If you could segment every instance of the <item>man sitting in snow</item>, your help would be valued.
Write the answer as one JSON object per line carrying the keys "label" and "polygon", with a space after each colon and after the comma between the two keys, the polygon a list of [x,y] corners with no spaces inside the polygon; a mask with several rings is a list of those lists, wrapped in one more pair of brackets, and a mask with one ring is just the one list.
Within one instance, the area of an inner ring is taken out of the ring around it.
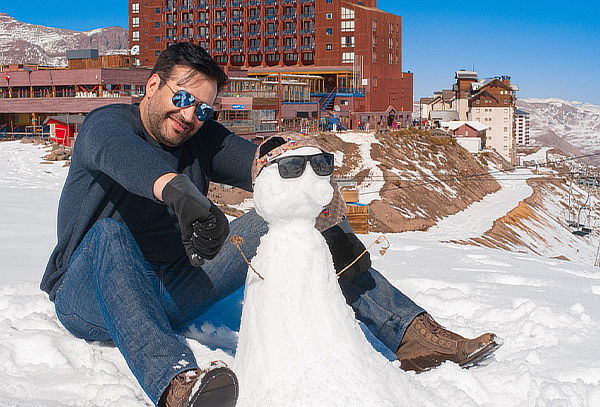
{"label": "man sitting in snow", "polygon": [[[203,48],[189,43],[177,43],[161,54],[147,82],[146,94],[139,105],[110,105],[91,112],[83,124],[74,147],[70,170],[62,192],[58,214],[58,243],[50,258],[41,285],[55,305],[59,320],[74,336],[88,340],[114,341],[141,386],[155,404],[161,406],[234,406],[237,400],[238,386],[234,373],[220,361],[199,364],[192,352],[175,334],[220,300],[231,294],[244,284],[247,266],[233,244],[225,242],[229,233],[243,237],[245,250],[252,256],[266,228],[265,222],[253,211],[229,223],[224,214],[206,196],[210,181],[252,190],[251,170],[257,147],[211,119],[217,93],[227,83],[227,76]],[[492,333],[470,340],[446,330],[372,268],[369,258],[365,256],[338,279],[345,298],[356,314],[382,342],[395,352],[404,370],[424,371],[448,360],[465,366],[488,354],[496,345]],[[331,215],[329,225],[321,230],[330,247],[337,271],[352,261],[365,249],[345,221]]]}

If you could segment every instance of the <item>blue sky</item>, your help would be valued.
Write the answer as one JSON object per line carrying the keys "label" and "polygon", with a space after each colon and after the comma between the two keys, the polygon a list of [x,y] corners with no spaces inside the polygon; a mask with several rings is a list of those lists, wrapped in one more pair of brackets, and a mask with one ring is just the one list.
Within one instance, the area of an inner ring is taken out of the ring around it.
{"label": "blue sky", "polygon": [[[509,75],[521,87],[518,97],[557,97],[600,104],[600,1],[519,1],[507,0],[500,2],[463,0],[457,3],[440,0],[401,2],[397,0],[379,0],[379,9],[403,16],[403,69],[415,73],[415,98],[430,95],[434,90],[449,88],[454,80],[454,72],[459,69],[475,69],[482,77]],[[84,30],[113,25],[127,27],[127,0],[113,0],[94,2],[59,0],[53,2],[47,1],[6,2],[0,9],[21,21],[77,30]]]}

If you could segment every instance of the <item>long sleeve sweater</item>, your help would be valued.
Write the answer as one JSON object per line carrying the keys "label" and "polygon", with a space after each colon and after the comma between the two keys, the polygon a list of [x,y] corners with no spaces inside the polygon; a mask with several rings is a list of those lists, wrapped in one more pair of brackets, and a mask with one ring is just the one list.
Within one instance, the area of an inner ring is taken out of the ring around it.
{"label": "long sleeve sweater", "polygon": [[113,104],[94,110],[88,115],[81,128],[74,146],[70,169],[59,202],[57,228],[57,244],[50,257],[40,287],[47,292],[52,300],[74,252],[86,234],[96,221],[103,218],[112,218],[125,224],[132,233],[146,260],[152,264],[169,265],[187,261],[176,216],[166,205],[156,199],[153,194],[153,183],[161,176],[167,173],[183,173],[190,177],[201,193],[206,195],[211,181],[251,190],[251,168],[256,148],[254,144],[233,134],[217,122],[210,120],[204,123],[197,134],[180,146],[172,148],[161,145],[148,134],[141,122],[139,107],[135,105]]}

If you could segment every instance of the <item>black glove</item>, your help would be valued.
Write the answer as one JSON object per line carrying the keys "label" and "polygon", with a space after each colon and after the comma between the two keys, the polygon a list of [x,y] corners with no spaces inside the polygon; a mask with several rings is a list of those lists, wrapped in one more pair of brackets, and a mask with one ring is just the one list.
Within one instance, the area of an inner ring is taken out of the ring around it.
{"label": "black glove", "polygon": [[[331,252],[336,273],[340,272],[344,268],[355,260],[366,248],[354,233],[346,233],[341,227],[337,225],[322,232]],[[370,254],[367,252],[350,268],[340,275],[340,279],[350,279],[354,278],[368,270],[371,265]]]}
{"label": "black glove", "polygon": [[166,184],[162,192],[163,202],[173,209],[179,221],[184,248],[192,266],[198,267],[204,263],[203,259],[211,259],[215,257],[222,247],[229,233],[229,222],[221,210],[202,194],[187,176],[183,174],[179,174]]}

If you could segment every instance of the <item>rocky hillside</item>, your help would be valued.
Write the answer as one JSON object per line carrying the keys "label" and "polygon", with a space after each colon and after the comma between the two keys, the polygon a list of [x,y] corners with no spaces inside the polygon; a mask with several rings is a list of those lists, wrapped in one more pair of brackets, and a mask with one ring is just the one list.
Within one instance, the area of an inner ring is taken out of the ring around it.
{"label": "rocky hillside", "polygon": [[[477,160],[450,138],[433,137],[427,131],[405,130],[388,133],[322,133],[317,137],[321,145],[336,156],[336,178],[354,178],[358,183],[360,203],[370,205],[369,229],[374,232],[399,232],[413,230],[425,230],[442,218],[460,211],[472,203],[499,189],[499,184],[490,176],[478,176],[502,165],[501,160],[493,155],[481,156]],[[242,191],[214,186],[211,191],[211,198],[233,215],[238,215],[251,207],[251,194]]]}
{"label": "rocky hillside", "polygon": [[4,13],[0,13],[0,63],[4,64],[13,63],[28,63],[53,66],[66,66],[66,51],[72,49],[85,49],[94,48],[99,50],[101,54],[126,53],[128,48],[127,31],[121,27],[110,27],[81,32],[58,28],[48,27],[21,22]]}
{"label": "rocky hillside", "polygon": [[[549,98],[545,99],[521,99],[517,100],[517,106],[531,114],[531,137],[540,144],[557,148],[576,155],[600,152],[600,106],[576,101],[567,101],[556,98]],[[595,159],[596,163],[600,163],[600,159]]]}

